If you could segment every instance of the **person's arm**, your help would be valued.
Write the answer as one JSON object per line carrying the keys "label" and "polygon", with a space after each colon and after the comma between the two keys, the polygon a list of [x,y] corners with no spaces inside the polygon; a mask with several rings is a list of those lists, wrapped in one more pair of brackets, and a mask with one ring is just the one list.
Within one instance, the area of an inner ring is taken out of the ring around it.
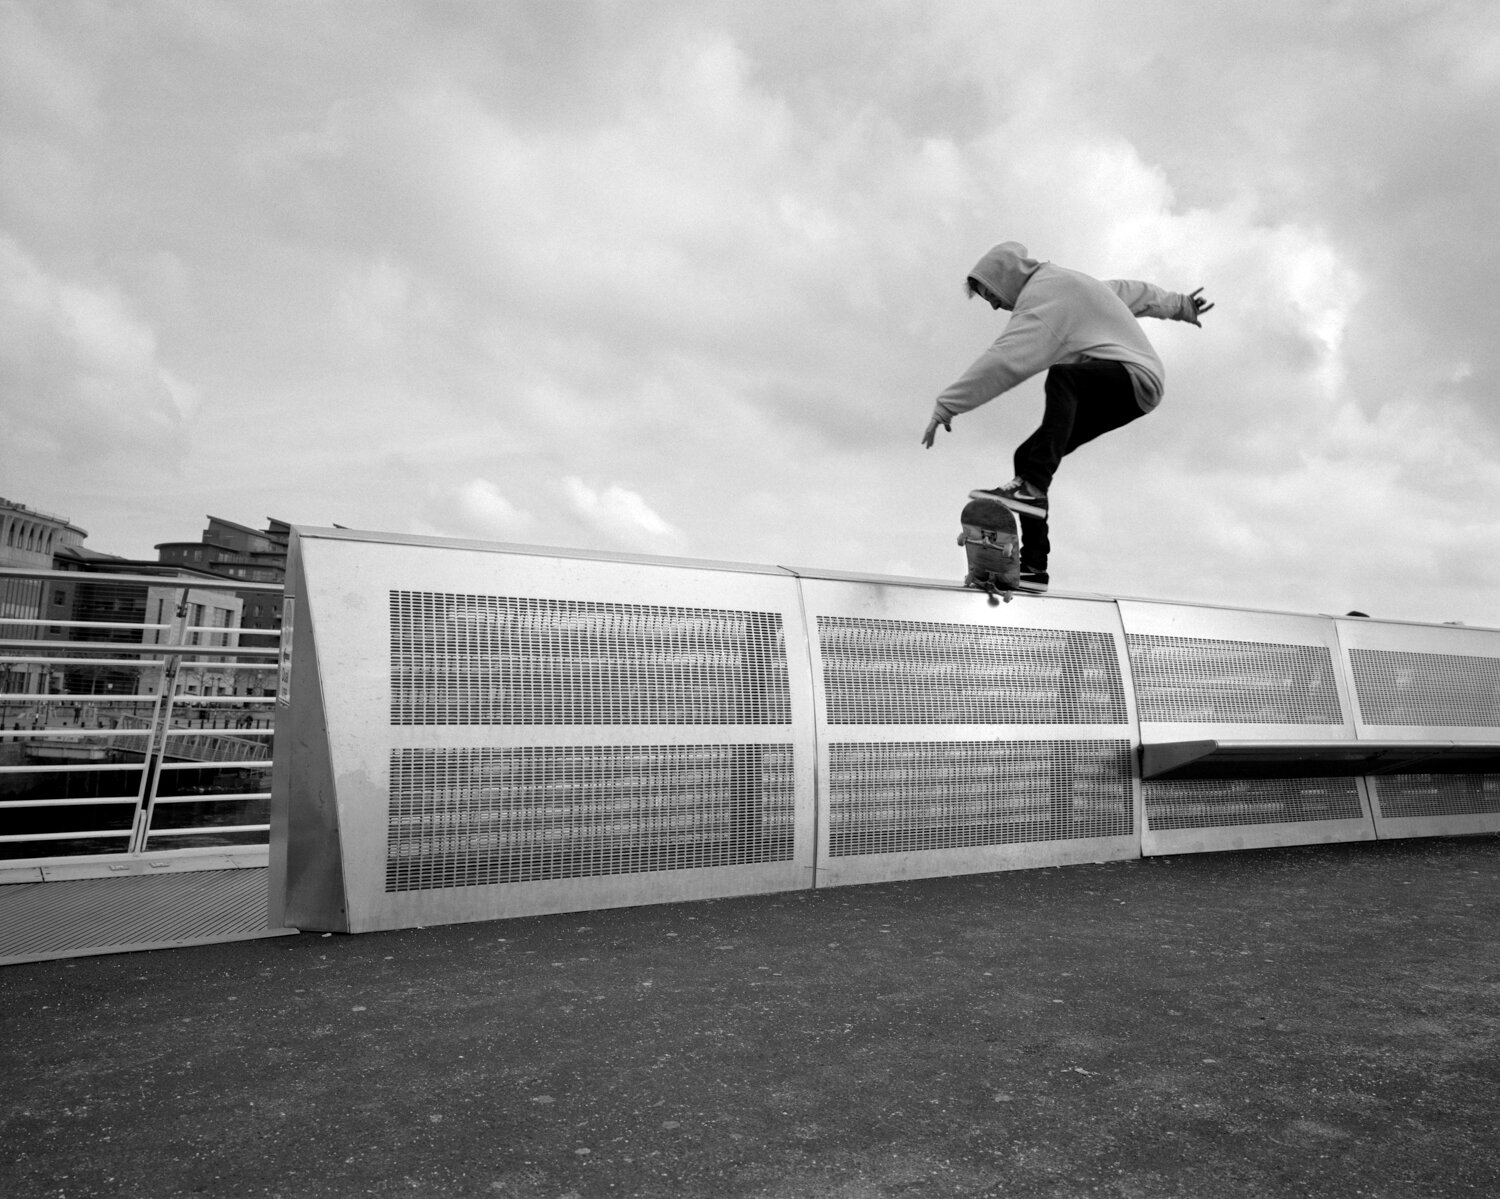
{"label": "person's arm", "polygon": [[931,449],[938,425],[951,431],[951,417],[980,406],[1050,366],[1057,360],[1058,339],[1034,313],[1018,313],[1012,317],[999,337],[960,377],[939,395],[922,442]]}
{"label": "person's arm", "polygon": [[1202,298],[1203,287],[1187,295],[1168,291],[1149,283],[1131,280],[1105,280],[1106,285],[1130,308],[1133,315],[1172,320],[1180,320],[1199,325],[1199,317],[1215,306]]}

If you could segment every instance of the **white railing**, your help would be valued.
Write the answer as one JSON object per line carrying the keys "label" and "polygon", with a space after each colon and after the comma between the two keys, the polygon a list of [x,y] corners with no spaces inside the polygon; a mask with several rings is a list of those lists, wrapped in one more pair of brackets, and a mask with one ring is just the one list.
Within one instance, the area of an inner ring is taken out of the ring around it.
{"label": "white railing", "polygon": [[[189,622],[192,603],[221,599],[230,614],[243,592],[281,593],[278,585],[223,579],[0,568],[0,872],[37,868],[120,870],[123,862],[149,857],[154,867],[207,852],[264,854],[268,838],[273,714],[279,666],[278,631]],[[100,619],[48,619],[43,605],[53,590],[66,589],[73,607]],[[6,588],[9,580],[36,581],[40,589]],[[27,613],[16,601],[34,595],[38,607]],[[149,606],[177,619],[146,620]]]}

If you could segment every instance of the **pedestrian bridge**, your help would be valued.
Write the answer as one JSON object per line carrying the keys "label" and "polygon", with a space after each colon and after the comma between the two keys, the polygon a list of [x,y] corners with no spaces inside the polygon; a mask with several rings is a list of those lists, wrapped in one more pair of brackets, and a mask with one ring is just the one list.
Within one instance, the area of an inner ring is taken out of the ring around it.
{"label": "pedestrian bridge", "polygon": [[688,899],[1194,852],[1500,830],[1500,630],[1053,593],[999,604],[949,583],[298,527],[291,536],[283,650],[272,773],[269,925],[353,932]]}

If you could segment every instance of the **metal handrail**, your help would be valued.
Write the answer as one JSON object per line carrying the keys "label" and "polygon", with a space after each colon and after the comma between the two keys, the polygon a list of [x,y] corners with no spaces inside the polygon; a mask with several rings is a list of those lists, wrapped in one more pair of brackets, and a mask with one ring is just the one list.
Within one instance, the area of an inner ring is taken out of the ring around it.
{"label": "metal handrail", "polygon": [[[178,657],[191,654],[200,654],[206,656],[258,656],[275,660],[280,651],[271,647],[216,647],[200,645],[175,645],[167,643],[71,643],[81,649],[92,651],[116,651],[126,654]],[[26,655],[22,656],[0,656],[0,665],[8,663],[42,663],[59,662],[77,665],[160,665],[151,660],[133,663],[129,657],[102,659],[73,658],[66,655],[54,655],[48,656]],[[21,641],[16,648],[43,645],[66,645],[70,643],[56,642]],[[211,663],[216,669],[224,667],[218,663]]]}
{"label": "metal handrail", "polygon": [[269,823],[263,824],[230,825],[220,826],[200,826],[177,828],[154,828],[147,831],[146,838],[151,839],[176,836],[187,836],[209,834],[221,834],[255,832],[269,832]]}
{"label": "metal handrail", "polygon": [[[259,723],[268,723],[275,695],[195,695],[185,690],[199,671],[260,690],[257,678],[277,671],[282,662],[282,630],[247,626],[156,621],[47,619],[33,606],[34,615],[0,620],[0,675],[18,668],[28,687],[80,686],[72,672],[101,668],[125,673],[116,683],[133,694],[0,692],[0,705],[31,711],[47,724],[27,730],[0,729],[0,748],[15,747],[17,765],[0,765],[0,776],[29,783],[0,800],[9,827],[0,829],[0,863],[115,861],[132,854],[190,852],[188,847],[263,840],[270,826],[263,821],[270,792],[243,790],[251,772],[270,768],[273,728],[174,727],[195,709],[242,713]],[[170,605],[189,592],[284,595],[284,585],[209,574],[112,573],[3,567],[0,578],[82,585],[108,592],[113,585],[166,593]],[[64,830],[46,812],[100,807],[122,814],[127,805],[137,810],[129,828]],[[208,803],[234,824],[161,828],[152,816],[158,804],[182,814],[191,803]],[[94,708],[117,728],[82,728],[65,718],[66,708],[79,705]],[[206,794],[160,795],[183,784],[194,786],[224,782],[236,790]],[[100,795],[67,795],[78,786],[47,786],[48,779],[80,779]],[[123,631],[137,634],[129,641],[104,640]],[[79,762],[97,748],[100,761]],[[125,796],[114,790],[124,782],[133,792]]]}
{"label": "metal handrail", "polygon": [[[90,738],[97,739],[123,737],[149,737],[153,735],[153,729],[149,727],[141,728],[116,727],[110,728],[51,728],[43,727],[28,729],[0,729],[0,736],[23,737],[33,740],[61,740]],[[192,730],[199,733],[203,730]]]}
{"label": "metal handrail", "polygon": [[133,667],[160,667],[162,663],[155,660],[140,660],[129,657],[111,658],[74,658],[61,655],[38,656],[33,654],[22,656],[0,656],[0,665],[21,664],[65,663],[73,666],[86,665],[94,665],[126,668]]}
{"label": "metal handrail", "polygon": [[216,704],[235,705],[260,705],[269,706],[275,703],[275,696],[232,696],[228,695],[210,696],[189,695],[177,696],[178,706],[189,706],[193,707]]}
{"label": "metal handrail", "polygon": [[6,617],[0,620],[0,624],[7,625],[65,628],[119,629],[170,630],[174,625],[157,623],[111,622],[54,620]]}
{"label": "metal handrail", "polygon": [[0,843],[10,843],[73,840],[89,840],[110,838],[117,839],[132,839],[136,833],[134,829],[122,830],[84,830],[49,833],[32,833],[20,835],[0,835]]}
{"label": "metal handrail", "polygon": [[[81,581],[99,584],[114,583],[148,584],[157,586],[172,585],[187,589],[198,587],[209,590],[208,584],[219,584],[218,590],[257,591],[269,593],[282,593],[286,589],[283,583],[266,583],[237,579],[220,575],[204,574],[188,578],[178,575],[152,574],[128,574],[98,571],[65,571],[8,567],[0,567],[0,578],[10,577],[42,580]],[[179,566],[169,569],[186,569]]]}
{"label": "metal handrail", "polygon": [[[115,703],[141,704],[154,701],[159,697],[154,693],[145,693],[122,695],[107,694],[7,692],[0,691],[0,705],[28,706],[40,703],[57,703],[66,706],[72,705],[87,706]],[[0,665],[16,659],[0,658]],[[239,698],[259,698],[274,699],[274,697],[234,697]]]}

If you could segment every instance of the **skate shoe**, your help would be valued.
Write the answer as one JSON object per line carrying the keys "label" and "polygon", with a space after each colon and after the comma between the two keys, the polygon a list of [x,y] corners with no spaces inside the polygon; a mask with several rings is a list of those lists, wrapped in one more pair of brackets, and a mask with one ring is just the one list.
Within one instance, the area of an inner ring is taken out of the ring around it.
{"label": "skate shoe", "polygon": [[1048,495],[1019,477],[1006,484],[990,489],[971,490],[970,497],[976,499],[990,499],[1001,503],[1016,512],[1045,519],[1048,514]]}

